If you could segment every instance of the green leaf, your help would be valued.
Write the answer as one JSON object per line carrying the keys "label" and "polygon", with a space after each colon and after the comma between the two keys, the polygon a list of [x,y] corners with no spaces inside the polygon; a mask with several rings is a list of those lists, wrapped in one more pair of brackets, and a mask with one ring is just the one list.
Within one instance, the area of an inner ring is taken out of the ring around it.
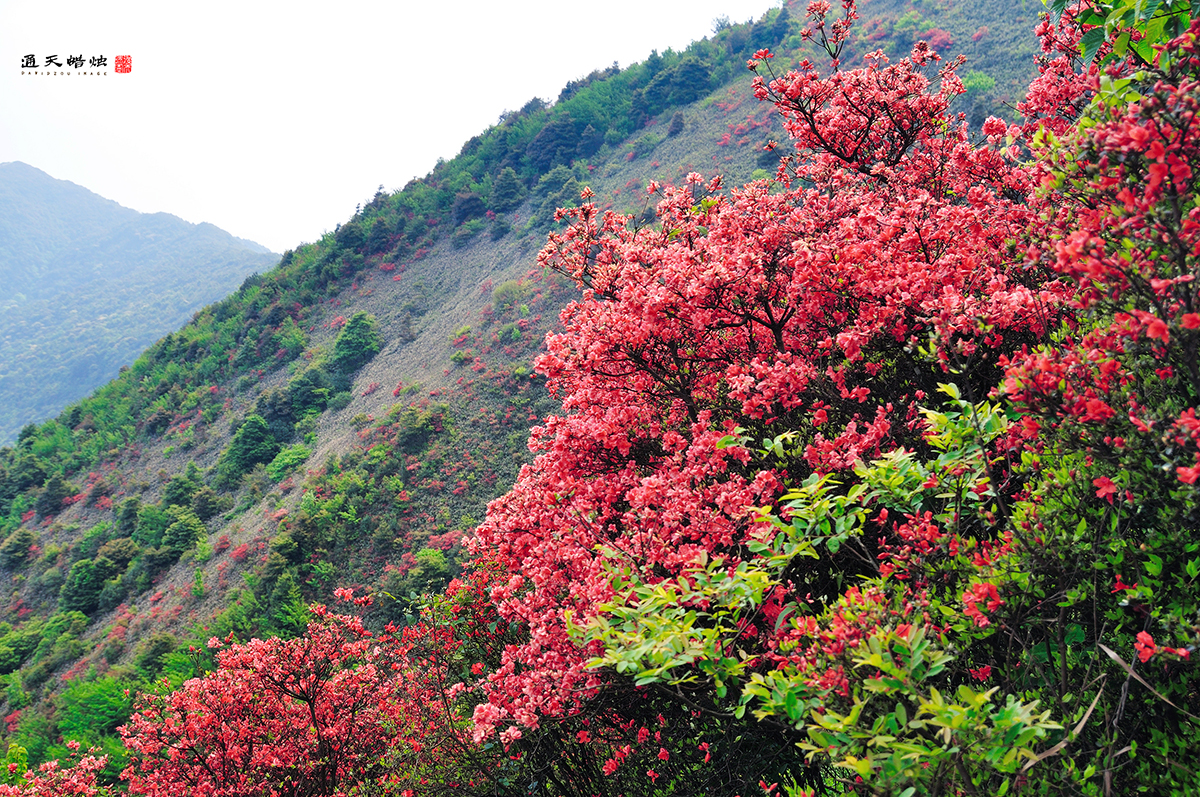
{"label": "green leaf", "polygon": [[800,717],[801,711],[795,691],[789,691],[785,696],[784,707],[789,719],[795,723]]}
{"label": "green leaf", "polygon": [[1137,15],[1138,21],[1145,21],[1153,18],[1162,4],[1162,0],[1145,0],[1145,2],[1139,2]]}
{"label": "green leaf", "polygon": [[1127,31],[1118,38],[1114,44],[1113,53],[1119,58],[1123,58],[1126,52],[1131,36],[1131,31]]}
{"label": "green leaf", "polygon": [[1106,38],[1106,33],[1103,26],[1093,28],[1084,33],[1081,39],[1079,47],[1085,65],[1090,65]]}

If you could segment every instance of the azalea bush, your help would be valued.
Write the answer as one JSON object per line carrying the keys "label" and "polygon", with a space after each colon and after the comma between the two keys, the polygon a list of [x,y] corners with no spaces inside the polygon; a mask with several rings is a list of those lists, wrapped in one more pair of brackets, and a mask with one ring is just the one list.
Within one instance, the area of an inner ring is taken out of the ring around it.
{"label": "azalea bush", "polygon": [[[1045,53],[1018,126],[989,118],[977,143],[948,108],[962,81],[924,42],[896,64],[875,53],[853,70],[839,64],[855,9],[812,3],[805,35],[827,50],[832,72],[809,65],[775,76],[766,51],[756,53],[757,95],[776,104],[794,145],[776,178],[727,192],[694,174],[683,188],[661,189],[658,226],[646,228],[584,202],[541,254],[544,265],[574,278],[583,290],[538,364],[564,407],[530,438],[537,457],[508,495],[493,504],[472,545],[511,572],[490,593],[501,616],[528,631],[479,685],[488,700],[473,712],[478,739],[555,735],[581,717],[613,727],[642,720],[604,702],[624,689],[687,707],[695,720],[663,760],[701,742],[700,716],[750,738],[788,739],[793,759],[746,763],[740,779],[805,783],[814,776],[864,794],[921,791],[1119,793],[1141,786],[1184,790],[1200,777],[1187,763],[1200,751],[1191,653],[1198,639],[1196,505],[1198,432],[1194,124],[1197,28],[1172,41],[1159,65],[1123,59],[1119,39],[1092,46],[1086,14],[1072,9],[1038,27]],[[611,775],[637,757],[621,744],[588,736]]]}
{"label": "azalea bush", "polygon": [[[131,794],[176,795],[181,787],[197,795],[344,795],[383,787],[394,793],[419,784],[424,792],[454,793],[471,785],[472,774],[457,769],[449,751],[465,747],[466,733],[450,702],[454,695],[446,669],[454,659],[454,643],[448,629],[414,625],[401,631],[390,627],[378,635],[367,630],[359,617],[332,613],[321,604],[310,607],[315,618],[304,635],[292,640],[275,639],[228,645],[214,638],[208,646],[216,650],[216,669],[166,694],[143,694],[122,734],[134,760],[124,774]],[[364,606],[370,602],[339,589],[340,596]]]}
{"label": "azalea bush", "polygon": [[1200,680],[1192,657],[1199,640],[1200,296],[1197,292],[1200,30],[1174,5],[1161,25],[1136,6],[1054,8],[1037,27],[1043,51],[1018,124],[990,117],[977,138],[950,106],[964,88],[956,69],[924,41],[894,63],[879,53],[842,63],[856,8],[810,3],[802,34],[829,58],[778,74],[766,49],[754,54],[755,94],[781,114],[791,143],[774,177],[734,189],[692,173],[682,187],[652,185],[658,224],[598,210],[586,188],[538,259],[581,288],[536,365],[563,407],[529,438],[535,457],[467,543],[473,566],[399,630],[372,635],[359,620],[324,612],[301,639],[233,645],[218,654],[218,670],[168,695],[144,697],[125,734],[134,755],[130,791],[154,795],[182,782],[215,794],[348,792],[552,794],[686,793],[1061,794],[1187,793],[1200,784]]}

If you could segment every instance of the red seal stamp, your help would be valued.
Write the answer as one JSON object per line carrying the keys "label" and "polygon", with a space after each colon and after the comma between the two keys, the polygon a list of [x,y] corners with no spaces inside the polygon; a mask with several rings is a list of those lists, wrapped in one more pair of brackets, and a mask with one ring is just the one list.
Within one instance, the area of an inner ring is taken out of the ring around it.
{"label": "red seal stamp", "polygon": [[117,55],[114,60],[115,73],[131,73],[132,58],[131,55]]}

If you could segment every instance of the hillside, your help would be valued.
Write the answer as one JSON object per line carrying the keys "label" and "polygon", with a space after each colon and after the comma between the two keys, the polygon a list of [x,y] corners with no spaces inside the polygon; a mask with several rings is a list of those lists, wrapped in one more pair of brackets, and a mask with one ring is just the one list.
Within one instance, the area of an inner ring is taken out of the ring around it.
{"label": "hillside", "polygon": [[[655,223],[648,183],[682,184],[689,172],[725,175],[729,185],[769,177],[778,157],[762,149],[768,140],[785,140],[771,106],[754,101],[744,63],[758,48],[773,47],[781,64],[803,57],[795,4],[747,25],[725,24],[711,38],[623,69],[595,72],[570,83],[552,105],[536,100],[464,144],[456,158],[391,195],[382,191],[320,241],[287,251],[274,269],[233,278],[236,242],[203,225],[186,231],[176,219],[140,218],[112,204],[78,215],[92,225],[39,244],[13,236],[13,252],[36,252],[44,264],[12,271],[24,299],[8,299],[2,324],[69,317],[72,325],[37,345],[59,351],[52,364],[38,361],[35,379],[5,375],[0,389],[35,392],[34,383],[55,372],[105,374],[99,352],[114,346],[107,320],[121,316],[144,322],[182,313],[124,372],[38,427],[24,427],[11,448],[0,449],[0,571],[12,580],[0,628],[0,675],[5,679],[7,738],[26,747],[32,761],[60,755],[67,739],[99,745],[115,756],[110,774],[119,770],[122,753],[115,729],[129,714],[127,690],[150,688],[157,678],[177,685],[212,662],[187,648],[211,637],[295,636],[307,621],[309,601],[329,601],[335,587],[363,587],[386,596],[368,619],[372,624],[409,619],[421,595],[439,591],[458,572],[460,543],[482,521],[488,502],[514,484],[531,427],[561,406],[531,365],[560,310],[579,294],[570,281],[537,264],[557,207],[574,206],[584,185],[601,206]],[[882,47],[892,53],[905,52],[918,36],[968,54],[969,93],[957,101],[968,123],[1003,110],[1032,72],[1034,11],[1021,4],[876,0],[863,6],[858,37],[851,43],[855,57]],[[148,287],[125,275],[118,280],[101,266],[118,252],[143,252],[137,273],[148,279],[158,260],[137,246],[150,238],[169,242],[181,265],[184,252],[229,252],[229,278],[242,286],[219,302],[185,293],[182,283],[147,307]],[[72,302],[44,283],[54,264],[95,263],[88,273],[57,279],[89,285],[71,317]],[[0,363],[35,362],[31,347],[0,326]],[[69,362],[61,356],[68,334],[86,348]],[[135,303],[115,311],[107,302],[120,293]],[[40,221],[51,231],[65,220]]]}
{"label": "hillside", "polygon": [[238,239],[208,223],[194,225],[165,213],[141,214],[21,162],[0,164],[0,442],[12,443],[21,427],[50,417],[113,377],[121,366],[130,364],[150,343],[186,322],[193,312],[234,290],[248,274],[269,270],[279,258],[255,243]]}

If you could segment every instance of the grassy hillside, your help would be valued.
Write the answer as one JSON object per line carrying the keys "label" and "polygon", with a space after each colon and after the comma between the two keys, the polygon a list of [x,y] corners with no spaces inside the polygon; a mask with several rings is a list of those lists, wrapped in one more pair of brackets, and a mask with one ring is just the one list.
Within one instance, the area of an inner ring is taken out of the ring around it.
{"label": "grassy hillside", "polygon": [[[789,7],[747,25],[720,25],[717,34],[682,51],[657,54],[623,71],[599,71],[568,84],[553,106],[534,101],[465,144],[459,156],[393,194],[380,193],[324,239],[285,253],[277,268],[245,280],[240,289],[151,346],[128,370],[52,420],[23,430],[13,448],[0,449],[0,572],[12,579],[0,639],[9,738],[20,741],[35,760],[55,755],[64,739],[76,738],[120,753],[113,731],[129,709],[125,689],[147,688],[156,678],[177,684],[207,663],[187,646],[214,636],[293,635],[305,622],[307,601],[324,600],[340,585],[387,592],[376,619],[404,620],[411,596],[439,589],[455,572],[459,544],[518,473],[530,427],[558,406],[532,368],[532,360],[575,288],[537,266],[535,256],[559,206],[575,203],[582,185],[592,186],[600,204],[654,222],[647,181],[679,182],[690,171],[725,174],[731,184],[767,174],[775,162],[761,144],[783,137],[771,112],[753,100],[744,60],[759,47],[777,48],[782,61],[801,57],[797,7]],[[944,36],[948,50],[977,53],[973,93],[960,100],[968,117],[996,111],[1017,75],[1028,77],[1032,64],[1001,46],[1035,21],[1019,4],[902,3],[877,0],[865,6],[855,56],[881,47],[898,52],[919,36]]]}

